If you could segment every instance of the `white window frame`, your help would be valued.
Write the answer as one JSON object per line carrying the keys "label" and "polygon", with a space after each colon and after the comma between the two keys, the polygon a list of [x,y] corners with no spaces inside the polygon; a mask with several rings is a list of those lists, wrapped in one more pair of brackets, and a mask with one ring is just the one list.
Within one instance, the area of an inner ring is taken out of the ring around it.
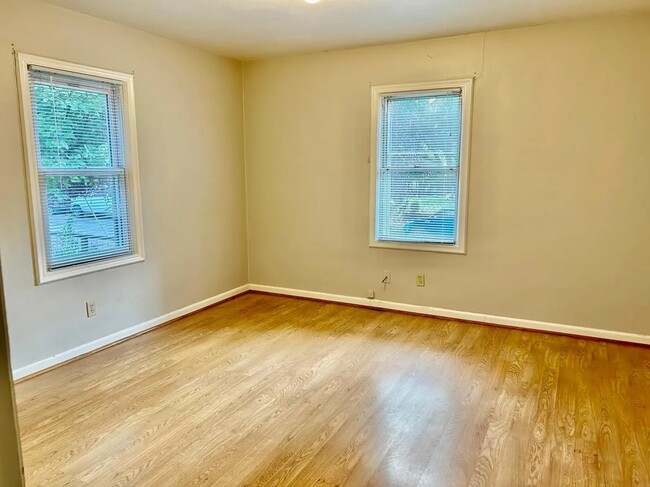
{"label": "white window frame", "polygon": [[[424,251],[459,254],[466,254],[467,213],[470,154],[471,126],[473,87],[473,78],[408,84],[375,86],[371,87],[371,136],[370,159],[370,221],[369,246],[379,248]],[[378,215],[376,209],[378,180],[379,176],[377,169],[379,133],[381,112],[382,98],[387,96],[414,95],[448,91],[461,89],[461,132],[459,170],[459,187],[455,244],[425,243],[378,240],[376,236],[376,224]]]}
{"label": "white window frame", "polygon": [[[120,266],[141,262],[145,260],[137,143],[134,94],[134,82],[132,74],[118,72],[22,53],[16,53],[16,60],[22,127],[32,239],[32,247],[36,285],[47,283]],[[71,265],[64,268],[48,270],[45,232],[44,227],[42,201],[39,184],[37,152],[34,129],[28,70],[31,65],[80,77],[118,84],[122,85],[123,131],[123,142],[125,158],[127,197],[129,203],[131,234],[133,250],[131,254]]]}

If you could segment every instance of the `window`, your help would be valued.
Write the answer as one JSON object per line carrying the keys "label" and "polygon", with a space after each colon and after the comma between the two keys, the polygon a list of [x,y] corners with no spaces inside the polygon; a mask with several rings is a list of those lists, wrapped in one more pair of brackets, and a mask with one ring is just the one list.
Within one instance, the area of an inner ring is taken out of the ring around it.
{"label": "window", "polygon": [[457,253],[465,253],[465,232],[469,155],[469,138],[473,79],[446,82],[376,87],[372,88],[371,204],[370,246],[377,247]]}
{"label": "window", "polygon": [[38,284],[144,260],[139,189],[132,75],[97,69],[18,53],[17,59],[32,227],[36,279]]}

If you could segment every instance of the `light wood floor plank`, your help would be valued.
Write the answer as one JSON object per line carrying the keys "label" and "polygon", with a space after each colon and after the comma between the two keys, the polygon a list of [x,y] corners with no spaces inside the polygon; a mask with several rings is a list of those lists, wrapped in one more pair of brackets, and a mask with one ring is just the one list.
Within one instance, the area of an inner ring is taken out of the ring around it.
{"label": "light wood floor plank", "polygon": [[558,336],[290,298],[251,293],[187,317],[17,385],[18,408],[28,487],[103,486],[414,486],[650,486],[650,348]]}

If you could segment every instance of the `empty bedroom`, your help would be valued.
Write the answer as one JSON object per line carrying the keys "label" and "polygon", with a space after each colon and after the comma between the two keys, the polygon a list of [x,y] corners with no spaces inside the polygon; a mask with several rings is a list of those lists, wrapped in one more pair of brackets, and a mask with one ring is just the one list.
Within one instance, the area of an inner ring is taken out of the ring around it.
{"label": "empty bedroom", "polygon": [[0,487],[368,486],[381,487],[616,487],[650,486],[650,0],[0,0]]}

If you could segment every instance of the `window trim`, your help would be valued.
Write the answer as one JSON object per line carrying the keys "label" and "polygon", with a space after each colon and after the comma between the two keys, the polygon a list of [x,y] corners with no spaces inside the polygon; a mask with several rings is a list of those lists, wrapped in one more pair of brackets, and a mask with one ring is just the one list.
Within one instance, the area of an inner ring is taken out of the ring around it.
{"label": "window trim", "polygon": [[[371,132],[370,155],[370,190],[369,194],[370,206],[369,247],[391,249],[424,251],[444,253],[466,254],[467,215],[469,175],[472,107],[474,78],[406,84],[371,86]],[[414,95],[436,91],[455,90],[461,89],[461,128],[458,207],[457,212],[457,227],[456,244],[425,243],[376,240],[376,220],[377,182],[379,175],[377,170],[379,118],[381,114],[381,98],[390,95]]]}
{"label": "window trim", "polygon": [[[133,75],[24,53],[16,53],[16,62],[19,102],[21,115],[23,142],[30,221],[35,284],[39,285],[103,270],[144,261],[145,257],[143,233],[135,111]],[[121,84],[123,101],[123,138],[127,186],[127,196],[129,203],[131,234],[133,241],[133,253],[86,263],[75,264],[68,267],[52,270],[47,270],[47,256],[45,230],[42,211],[42,201],[39,187],[37,154],[30,94],[28,68],[31,64],[50,70],[87,78]]]}

